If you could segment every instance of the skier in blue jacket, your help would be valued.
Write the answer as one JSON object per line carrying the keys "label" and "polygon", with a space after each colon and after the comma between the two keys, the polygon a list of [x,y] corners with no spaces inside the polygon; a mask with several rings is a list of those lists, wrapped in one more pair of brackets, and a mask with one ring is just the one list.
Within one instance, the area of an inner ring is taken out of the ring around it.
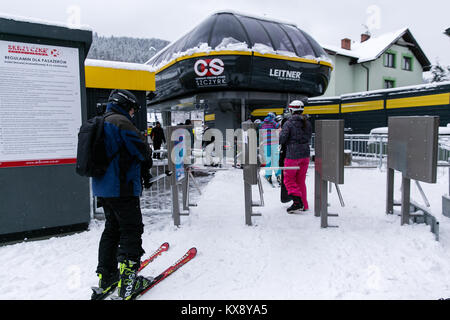
{"label": "skier in blue jacket", "polygon": [[136,98],[130,91],[117,89],[111,92],[106,110],[104,126],[105,142],[107,153],[112,160],[104,176],[92,179],[93,194],[97,197],[99,205],[103,206],[105,215],[105,228],[100,240],[97,273],[99,277],[99,287],[93,295],[112,291],[117,285],[119,297],[126,300],[139,286],[144,285],[145,278],[135,276],[140,265],[140,260],[144,252],[142,245],[143,224],[139,198],[142,191],[141,179],[145,176],[147,180],[145,184],[148,188],[149,170],[152,164],[151,150],[145,139],[132,122],[134,115],[140,108]]}

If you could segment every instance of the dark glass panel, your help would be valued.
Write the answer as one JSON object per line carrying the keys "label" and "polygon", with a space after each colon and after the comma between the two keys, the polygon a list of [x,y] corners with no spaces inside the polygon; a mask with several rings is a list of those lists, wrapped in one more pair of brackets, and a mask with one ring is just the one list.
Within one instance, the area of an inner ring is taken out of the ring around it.
{"label": "dark glass panel", "polygon": [[327,56],[325,52],[321,46],[319,45],[317,41],[313,39],[310,35],[303,31],[301,31],[308,40],[310,43],[315,53],[316,57]]}
{"label": "dark glass panel", "polygon": [[275,47],[274,49],[277,50],[287,51],[290,52],[295,53],[295,51],[292,44],[287,35],[281,28],[279,24],[260,20],[261,24],[262,23],[269,34],[273,42]]}
{"label": "dark glass panel", "polygon": [[215,20],[217,16],[218,15],[213,15],[204,21],[197,27],[196,27],[194,31],[189,34],[191,34],[188,41],[185,44],[182,51],[186,51],[188,49],[194,48],[198,46],[202,43],[208,43],[211,31],[214,25]]}
{"label": "dark glass panel", "polygon": [[297,28],[293,26],[289,25],[284,25],[282,26],[294,43],[295,46],[297,51],[298,56],[302,57],[303,56],[312,55],[310,56],[315,56],[315,53],[311,45],[301,31]]}
{"label": "dark glass panel", "polygon": [[231,41],[236,43],[243,42],[248,43],[247,38],[242,26],[236,18],[231,14],[219,14],[216,21],[212,35],[210,46],[214,49],[226,38],[232,38]]}
{"label": "dark glass panel", "polygon": [[245,28],[249,37],[251,42],[250,46],[252,47],[257,43],[263,44],[272,47],[272,44],[269,37],[267,33],[259,22],[255,19],[240,16],[239,19],[241,21]]}

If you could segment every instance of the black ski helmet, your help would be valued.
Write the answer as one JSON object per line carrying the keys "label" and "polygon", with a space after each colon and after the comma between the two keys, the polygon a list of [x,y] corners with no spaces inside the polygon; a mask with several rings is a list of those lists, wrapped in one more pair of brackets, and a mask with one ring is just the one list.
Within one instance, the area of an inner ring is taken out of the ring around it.
{"label": "black ski helmet", "polygon": [[115,89],[113,90],[112,90],[109,97],[108,102],[112,102],[122,107],[125,111],[129,111],[132,108],[134,108],[136,113],[140,110],[140,106],[137,99],[135,95],[129,91],[124,89]]}

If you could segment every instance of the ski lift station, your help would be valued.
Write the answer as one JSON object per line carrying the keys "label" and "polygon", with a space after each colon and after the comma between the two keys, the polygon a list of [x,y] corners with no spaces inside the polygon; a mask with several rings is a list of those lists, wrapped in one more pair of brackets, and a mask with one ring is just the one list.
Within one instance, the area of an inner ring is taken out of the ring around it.
{"label": "ski lift station", "polygon": [[426,84],[345,94],[340,96],[324,97],[334,66],[322,47],[310,36],[293,24],[232,12],[218,12],[207,19],[159,52],[146,63],[155,71],[156,91],[148,92],[147,99],[149,112],[161,112],[165,125],[174,122],[169,115],[174,112],[204,111],[204,125],[222,130],[240,128],[243,121],[264,117],[270,112],[283,114],[288,103],[296,98],[305,102],[305,113],[311,116],[313,127],[315,120],[336,119],[345,120],[345,134],[367,134],[375,127],[387,127],[389,116],[426,115],[440,116],[440,126],[450,123],[450,82]]}
{"label": "ski lift station", "polygon": [[148,95],[149,100],[148,109],[161,112],[204,110],[207,125],[222,130],[240,128],[242,122],[261,109],[267,114],[271,108],[283,108],[293,99],[307,100],[308,98],[322,95],[327,88],[333,67],[324,50],[313,38],[293,24],[239,14],[232,12],[219,12],[209,17],[184,36],[169,45],[145,63],[155,69],[156,90]]}

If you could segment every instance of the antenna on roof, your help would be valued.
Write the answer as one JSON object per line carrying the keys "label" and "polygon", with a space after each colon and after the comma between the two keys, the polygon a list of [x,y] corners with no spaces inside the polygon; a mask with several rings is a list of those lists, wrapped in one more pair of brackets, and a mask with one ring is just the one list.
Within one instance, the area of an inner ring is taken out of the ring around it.
{"label": "antenna on roof", "polygon": [[367,26],[369,25],[363,24],[362,25],[364,28],[365,29],[364,34],[369,35],[367,36],[371,36],[372,35],[369,27]]}

